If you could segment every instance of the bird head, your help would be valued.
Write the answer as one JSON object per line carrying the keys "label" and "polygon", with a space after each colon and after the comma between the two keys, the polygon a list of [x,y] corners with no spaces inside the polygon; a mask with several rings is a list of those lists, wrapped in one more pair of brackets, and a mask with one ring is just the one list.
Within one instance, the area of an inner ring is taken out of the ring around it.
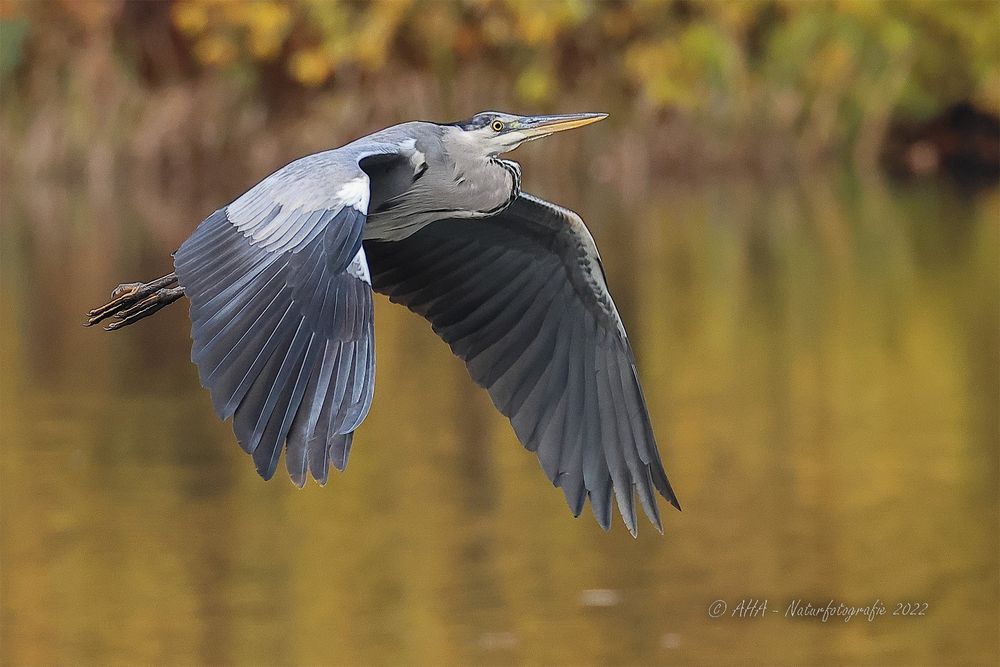
{"label": "bird head", "polygon": [[489,155],[496,155],[514,150],[523,143],[548,136],[554,133],[580,127],[602,120],[608,116],[604,113],[584,113],[553,115],[521,116],[493,111],[479,112],[470,119],[452,124],[462,131],[463,138]]}

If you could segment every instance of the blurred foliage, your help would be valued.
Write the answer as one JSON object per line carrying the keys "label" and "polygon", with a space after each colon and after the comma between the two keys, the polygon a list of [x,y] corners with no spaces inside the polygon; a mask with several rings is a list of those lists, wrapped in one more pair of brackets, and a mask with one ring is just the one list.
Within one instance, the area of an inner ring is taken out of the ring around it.
{"label": "blurred foliage", "polygon": [[[763,150],[777,137],[795,136],[795,151],[806,158],[851,151],[869,158],[878,152],[892,123],[918,123],[963,100],[992,113],[1000,112],[1000,2],[985,0],[897,0],[892,2],[768,0],[716,1],[467,0],[358,2],[351,0],[175,0],[169,3],[69,0],[42,3],[3,0],[0,15],[0,82],[29,90],[32,77],[71,76],[81,51],[103,44],[113,55],[105,60],[126,78],[147,88],[170,82],[195,82],[217,75],[270,109],[292,100],[313,99],[355,87],[393,86],[399,72],[418,72],[447,98],[459,72],[472,70],[489,79],[491,90],[504,90],[500,98],[526,108],[564,108],[567,97],[600,82],[600,96],[651,118],[668,118],[722,144],[724,153],[753,136]],[[26,106],[32,106],[31,94],[15,96]]]}
{"label": "blurred foliage", "polygon": [[543,103],[559,93],[562,72],[587,55],[613,65],[624,85],[639,88],[654,105],[712,113],[725,106],[740,108],[771,92],[775,108],[792,114],[823,94],[861,114],[870,97],[890,92],[883,85],[894,81],[900,113],[925,117],[953,102],[970,98],[990,110],[1000,111],[1000,4],[993,2],[933,2],[914,0],[879,3],[857,0],[802,2],[798,0],[752,0],[698,3],[663,0],[620,2],[494,0],[353,2],[324,0],[268,0],[244,4],[223,0],[177,0],[172,11],[174,25],[190,42],[195,55],[205,66],[253,68],[262,62],[280,60],[294,80],[307,88],[334,82],[338,71],[354,69],[377,73],[392,58],[412,60],[445,74],[459,62],[479,58],[516,70],[518,94],[528,103]]}

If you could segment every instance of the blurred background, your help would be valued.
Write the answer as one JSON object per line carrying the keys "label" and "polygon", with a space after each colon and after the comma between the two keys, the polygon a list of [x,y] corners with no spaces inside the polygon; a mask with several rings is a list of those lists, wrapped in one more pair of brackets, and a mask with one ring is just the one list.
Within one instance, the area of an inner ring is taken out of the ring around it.
{"label": "blurred background", "polygon": [[[0,662],[7,664],[193,663],[372,664],[989,664],[998,660],[1000,406],[1000,2],[556,1],[493,0],[352,2],[325,0],[121,2],[0,0]],[[454,121],[488,108],[519,113],[605,111],[609,121],[517,150],[526,190],[577,209],[593,231],[634,346],[665,463],[686,511],[665,513],[665,536],[644,525],[634,541],[619,522],[605,535],[588,514],[575,520],[507,424],[423,320],[379,298],[376,303],[378,388],[346,473],[300,491],[280,475],[266,485],[215,416],[189,357],[188,321],[180,306],[114,336],[82,328],[83,315],[119,283],[168,273],[169,255],[203,218],[287,161],[407,119]],[[873,622],[784,618],[792,599],[865,605],[881,599],[889,613]],[[762,619],[709,618],[709,604],[760,598],[781,612]],[[905,601],[929,605],[921,618],[890,615]]]}

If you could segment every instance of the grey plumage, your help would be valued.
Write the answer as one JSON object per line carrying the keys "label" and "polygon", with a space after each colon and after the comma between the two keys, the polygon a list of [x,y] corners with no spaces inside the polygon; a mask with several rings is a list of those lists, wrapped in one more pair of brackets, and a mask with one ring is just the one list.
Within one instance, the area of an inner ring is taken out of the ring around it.
{"label": "grey plumage", "polygon": [[[524,142],[601,119],[597,113],[529,118],[487,111],[459,124],[407,123],[382,130],[343,147],[303,158],[287,165],[202,222],[173,256],[179,290],[154,292],[141,285],[92,313],[92,323],[117,314],[121,327],[155,311],[184,292],[191,301],[193,360],[221,418],[232,418],[235,434],[265,480],[274,475],[283,447],[289,476],[301,487],[308,472],[323,485],[330,466],[345,468],[354,432],[368,413],[374,389],[373,288],[427,319],[511,423],[519,440],[537,456],[548,479],[562,490],[575,516],[588,498],[601,527],[610,527],[612,494],[629,531],[636,534],[634,492],[649,520],[662,532],[655,492],[679,507],[661,463],[625,329],[610,296],[594,240],[577,214],[520,191],[521,168],[497,156]],[[156,285],[173,283],[170,275]]]}
{"label": "grey plumage", "polygon": [[631,489],[636,488],[646,514],[659,529],[660,520],[651,488],[659,490],[670,502],[677,502],[660,463],[624,328],[609,296],[593,242],[578,215],[523,193],[505,211],[472,224],[458,219],[438,221],[405,239],[393,242],[365,242],[375,288],[429,320],[434,330],[466,364],[475,382],[487,388],[496,407],[509,418],[520,441],[538,456],[545,473],[554,484],[561,487],[573,512],[579,514],[584,496],[589,495],[597,519],[606,528],[611,520],[607,508],[612,484],[627,527],[636,531]]}

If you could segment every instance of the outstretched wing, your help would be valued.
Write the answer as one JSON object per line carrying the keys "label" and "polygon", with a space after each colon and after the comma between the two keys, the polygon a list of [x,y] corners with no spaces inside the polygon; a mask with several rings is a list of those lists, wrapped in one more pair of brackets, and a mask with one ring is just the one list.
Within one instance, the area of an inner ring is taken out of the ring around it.
{"label": "outstretched wing", "polygon": [[574,514],[579,515],[587,495],[601,527],[610,527],[612,488],[628,530],[636,532],[633,487],[649,519],[662,531],[653,489],[680,508],[660,461],[628,339],[607,288],[595,244],[579,215],[524,193],[498,216],[480,220],[441,220],[397,242],[364,242],[372,270],[374,288],[429,320],[433,328],[465,362],[473,379],[487,389],[496,407],[509,418],[520,441],[537,455],[547,476],[563,490]]}
{"label": "outstretched wing", "polygon": [[346,465],[353,432],[367,414],[373,395],[374,355],[372,296],[362,236],[369,198],[369,179],[355,161],[346,165],[332,154],[319,154],[294,162],[267,178],[231,204],[207,217],[174,255],[175,271],[190,300],[193,345],[192,358],[221,418],[233,417],[233,428],[242,448],[253,456],[258,473],[268,480],[276,469],[282,446],[287,442],[286,466],[295,484],[303,486],[307,468],[322,485],[327,481],[330,462],[341,470]]}

